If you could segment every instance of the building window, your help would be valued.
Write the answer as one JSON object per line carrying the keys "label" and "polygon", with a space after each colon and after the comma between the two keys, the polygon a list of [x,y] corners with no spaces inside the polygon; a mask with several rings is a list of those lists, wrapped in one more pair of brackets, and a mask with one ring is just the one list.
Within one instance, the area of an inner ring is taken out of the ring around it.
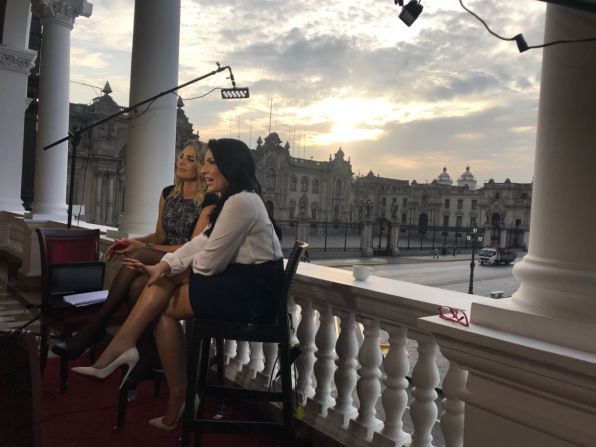
{"label": "building window", "polygon": [[383,207],[386,206],[386,199],[384,196],[382,199],[382,205]]}
{"label": "building window", "polygon": [[302,177],[301,182],[301,192],[308,192],[308,178],[306,177]]}
{"label": "building window", "polygon": [[444,227],[448,227],[449,225],[449,217],[448,215],[444,215],[443,218],[443,225]]}
{"label": "building window", "polygon": [[296,191],[297,185],[297,178],[294,176],[292,176],[290,180],[290,191]]}
{"label": "building window", "polygon": [[401,218],[401,224],[407,224],[407,213],[402,213]]}
{"label": "building window", "polygon": [[472,210],[476,210],[477,208],[477,200],[472,200],[471,203],[471,208]]}
{"label": "building window", "polygon": [[520,199],[527,199],[528,195],[526,192],[522,192],[520,195]]}
{"label": "building window", "polygon": [[444,207],[445,209],[449,209],[450,207],[450,199],[445,199],[444,202]]}
{"label": "building window", "polygon": [[463,223],[463,215],[462,217],[461,215],[456,217],[456,225],[457,227],[461,227]]}
{"label": "building window", "polygon": [[459,210],[463,209],[463,199],[458,199],[457,205],[457,209]]}
{"label": "building window", "polygon": [[312,192],[314,193],[318,193],[318,191],[319,183],[317,179],[314,179],[312,185]]}
{"label": "building window", "polygon": [[427,206],[428,199],[428,195],[427,194],[423,194],[422,199],[422,206]]}
{"label": "building window", "polygon": [[470,217],[470,226],[473,227],[477,225],[477,218],[475,216],[471,216],[473,217]]}
{"label": "building window", "polygon": [[311,218],[314,220],[318,219],[317,218],[317,210],[316,208],[312,208],[311,211]]}
{"label": "building window", "polygon": [[335,195],[336,197],[340,197],[342,194],[342,183],[340,179],[337,179],[335,183]]}
{"label": "building window", "polygon": [[295,201],[293,200],[292,199],[289,203],[289,213],[288,215],[289,219],[294,219],[295,207]]}
{"label": "building window", "polygon": [[408,200],[407,198],[403,198],[402,205],[403,208],[407,208]]}
{"label": "building window", "polygon": [[273,190],[275,189],[276,179],[276,174],[274,169],[270,168],[268,168],[266,173],[265,180],[265,188],[268,190]]}
{"label": "building window", "polygon": [[500,199],[500,194],[498,191],[495,195],[495,199]]}

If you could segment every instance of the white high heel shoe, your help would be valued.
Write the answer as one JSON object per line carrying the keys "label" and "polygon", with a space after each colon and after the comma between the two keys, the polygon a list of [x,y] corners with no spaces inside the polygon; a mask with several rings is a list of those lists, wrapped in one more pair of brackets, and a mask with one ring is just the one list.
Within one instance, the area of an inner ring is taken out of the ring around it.
{"label": "white high heel shoe", "polygon": [[[153,418],[147,422],[154,427],[161,429],[161,430],[170,431],[176,428],[180,422],[184,414],[185,408],[185,403],[184,401],[178,413],[173,425],[167,425],[163,423],[163,416],[161,417]],[[199,404],[199,399],[198,395],[195,395],[194,406],[194,411],[193,416],[197,412]]]}
{"label": "white high heel shoe", "polygon": [[110,375],[119,367],[125,364],[129,367],[121,383],[120,388],[121,388],[129,374],[139,360],[139,353],[136,346],[125,351],[117,357],[109,364],[105,368],[83,367],[73,367],[71,371],[84,375],[93,377],[99,379],[104,379]]}

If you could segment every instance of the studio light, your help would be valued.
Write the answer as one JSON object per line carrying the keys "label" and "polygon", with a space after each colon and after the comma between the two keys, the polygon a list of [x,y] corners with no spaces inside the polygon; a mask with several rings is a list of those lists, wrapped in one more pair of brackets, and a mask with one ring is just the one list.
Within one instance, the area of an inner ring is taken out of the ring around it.
{"label": "studio light", "polygon": [[238,88],[234,87],[234,88],[221,89],[221,95],[222,99],[244,99],[249,98],[249,88]]}
{"label": "studio light", "polygon": [[[412,0],[405,6],[403,6],[401,13],[400,12],[399,17],[408,27],[411,26],[421,13],[423,9],[423,7],[418,0]],[[396,0],[396,4],[403,5],[403,0]]]}

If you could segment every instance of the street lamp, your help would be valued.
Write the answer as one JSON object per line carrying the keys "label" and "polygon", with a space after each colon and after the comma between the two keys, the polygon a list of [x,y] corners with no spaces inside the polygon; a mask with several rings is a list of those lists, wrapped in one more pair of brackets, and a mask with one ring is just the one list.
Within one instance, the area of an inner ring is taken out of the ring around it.
{"label": "street lamp", "polygon": [[472,246],[472,254],[470,266],[470,274],[468,294],[473,294],[473,280],[475,264],[475,257],[476,243],[477,241],[482,242],[483,236],[480,234],[478,234],[478,227],[475,225],[471,228],[472,232],[467,234],[466,237],[467,241],[470,241]]}

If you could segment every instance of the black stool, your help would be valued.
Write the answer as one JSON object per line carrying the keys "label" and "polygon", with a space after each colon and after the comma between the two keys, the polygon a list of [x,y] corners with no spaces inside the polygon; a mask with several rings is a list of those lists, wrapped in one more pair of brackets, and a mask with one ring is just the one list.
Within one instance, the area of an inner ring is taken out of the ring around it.
{"label": "black stool", "polygon": [[[293,416],[295,404],[291,380],[290,348],[289,344],[290,334],[289,316],[287,310],[287,301],[300,258],[308,247],[308,243],[296,241],[286,264],[283,285],[276,304],[276,315],[272,322],[264,323],[253,323],[222,321],[207,319],[190,319],[186,321],[188,386],[181,442],[180,446],[188,446],[191,432],[195,432],[195,445],[200,445],[201,434],[205,432],[236,434],[250,433],[255,434],[270,434],[287,440],[288,446],[295,446],[295,430]],[[280,366],[282,388],[282,392],[256,390],[219,385],[208,385],[207,380],[209,365],[209,353],[212,338],[259,342],[277,343]],[[241,421],[217,420],[201,418],[205,400],[210,397],[223,399],[228,398],[283,402],[283,424],[265,421]],[[196,418],[193,414],[195,393],[199,396],[200,400]]]}

